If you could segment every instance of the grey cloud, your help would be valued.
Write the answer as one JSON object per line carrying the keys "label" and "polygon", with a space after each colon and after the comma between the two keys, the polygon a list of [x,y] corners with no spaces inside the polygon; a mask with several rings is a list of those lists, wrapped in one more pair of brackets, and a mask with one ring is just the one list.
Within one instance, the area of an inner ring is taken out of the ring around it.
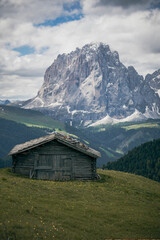
{"label": "grey cloud", "polygon": [[151,45],[151,51],[156,54],[160,54],[160,46],[158,45],[155,46],[154,44],[152,47]]}
{"label": "grey cloud", "polygon": [[1,74],[9,76],[13,76],[26,77],[32,77],[30,78],[34,77],[32,78],[38,77],[42,77],[43,79],[44,71],[43,69],[35,69],[31,70],[27,69],[20,68],[22,69],[12,71],[8,70],[5,71],[4,69],[1,73]]}
{"label": "grey cloud", "polygon": [[13,0],[15,1],[7,0],[1,0],[0,3],[0,18],[13,18],[15,22],[16,21],[31,21],[34,23],[38,23],[48,19],[53,18],[53,19],[57,17],[62,13],[63,9],[63,2],[57,0],[55,1],[45,0],[45,4],[43,0],[25,0],[21,1]]}
{"label": "grey cloud", "polygon": [[146,52],[158,55],[159,53],[160,55],[160,45],[159,41],[160,37],[154,38],[154,35],[153,37],[151,36],[147,37],[149,38],[142,39],[141,43],[142,45],[142,47],[144,50]]}
{"label": "grey cloud", "polygon": [[0,0],[0,18],[3,19],[9,18],[10,19],[14,19],[14,22],[22,21],[26,21],[31,22],[34,24],[42,23],[46,21],[47,20],[55,19],[63,14],[63,15],[67,14],[68,15],[74,13],[76,13],[76,9],[74,9],[70,12],[65,10],[64,7],[64,3],[66,4],[70,4],[71,7],[75,1],[76,0],[74,0],[70,2],[70,0],[60,0],[62,1],[56,0],[21,0],[23,1],[15,0]]}
{"label": "grey cloud", "polygon": [[7,99],[28,99],[36,95],[37,94],[37,90],[42,83],[42,79],[38,77],[32,78],[22,77],[15,75],[4,75],[0,76],[1,81],[0,82],[0,98]]}
{"label": "grey cloud", "polygon": [[160,8],[160,1],[158,0],[111,0],[113,1],[107,0],[99,0],[96,5],[99,6],[116,6],[121,7],[126,9],[131,8],[138,8],[142,9],[149,8]]}
{"label": "grey cloud", "polygon": [[20,76],[27,77],[42,77],[43,79],[44,71],[46,70],[42,69],[38,68],[38,69],[35,68],[33,69],[28,70],[30,69],[20,69],[18,72],[17,70],[17,74]]}

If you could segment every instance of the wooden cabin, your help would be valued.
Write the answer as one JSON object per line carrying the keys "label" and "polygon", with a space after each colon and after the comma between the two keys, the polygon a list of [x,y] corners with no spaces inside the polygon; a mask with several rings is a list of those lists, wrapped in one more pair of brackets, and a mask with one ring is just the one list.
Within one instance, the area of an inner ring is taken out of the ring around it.
{"label": "wooden cabin", "polygon": [[28,176],[31,178],[47,180],[72,180],[77,179],[82,180],[97,179],[96,168],[96,159],[101,156],[99,152],[76,140],[64,135],[58,133],[54,133],[56,134],[49,135],[36,139],[30,141],[22,144],[17,145],[13,148],[9,154],[12,156],[12,166],[13,172],[24,175]]}

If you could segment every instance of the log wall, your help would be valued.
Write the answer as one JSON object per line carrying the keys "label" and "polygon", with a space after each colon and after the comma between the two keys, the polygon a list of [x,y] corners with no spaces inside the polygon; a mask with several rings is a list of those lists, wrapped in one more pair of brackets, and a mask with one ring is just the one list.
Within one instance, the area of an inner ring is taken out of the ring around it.
{"label": "log wall", "polygon": [[96,175],[96,159],[69,147],[61,143],[56,140],[50,142],[22,153],[13,156],[13,171],[16,173],[22,174],[30,177],[31,178],[33,177],[38,179],[57,180],[70,180],[77,179],[81,180],[90,179],[95,179]]}

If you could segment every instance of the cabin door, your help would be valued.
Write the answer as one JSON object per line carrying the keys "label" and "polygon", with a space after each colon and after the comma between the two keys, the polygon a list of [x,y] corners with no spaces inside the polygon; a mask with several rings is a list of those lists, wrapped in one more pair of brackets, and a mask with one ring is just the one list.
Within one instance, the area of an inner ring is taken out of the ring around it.
{"label": "cabin door", "polygon": [[37,172],[37,177],[38,179],[59,180],[68,180],[72,179],[72,160],[66,155],[62,155],[44,154],[40,154],[38,157],[38,158],[35,163],[35,169]]}
{"label": "cabin door", "polygon": [[39,154],[36,160],[35,161],[35,165],[34,167],[36,171],[37,179],[50,180],[52,176],[52,174],[51,174],[53,163],[52,165],[53,159],[52,160],[53,156],[54,155],[49,154],[45,155],[47,154]]}
{"label": "cabin door", "polygon": [[73,176],[72,175],[72,160],[69,156],[65,155],[60,155],[58,156],[59,160],[59,167],[62,174],[62,180],[71,180]]}
{"label": "cabin door", "polygon": [[71,158],[67,157],[69,156],[63,155],[54,155],[53,164],[53,174],[52,179],[55,180],[70,180],[72,177],[72,163]]}

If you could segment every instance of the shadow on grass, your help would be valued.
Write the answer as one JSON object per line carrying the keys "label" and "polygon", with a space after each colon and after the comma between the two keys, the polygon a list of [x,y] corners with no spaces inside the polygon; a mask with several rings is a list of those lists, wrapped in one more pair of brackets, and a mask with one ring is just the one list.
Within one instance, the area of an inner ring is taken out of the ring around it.
{"label": "shadow on grass", "polygon": [[110,181],[112,177],[107,175],[102,174],[98,174],[100,175],[100,179],[97,180],[98,183],[104,183],[109,181],[109,179]]}
{"label": "shadow on grass", "polygon": [[6,173],[10,175],[11,176],[20,178],[24,179],[22,178],[29,179],[29,177],[27,176],[16,173],[15,174],[12,170],[12,168],[6,168]]}
{"label": "shadow on grass", "polygon": [[[89,182],[104,183],[109,182],[112,178],[111,176],[103,174],[98,174],[100,177],[100,179],[94,180],[82,180],[82,182]],[[31,179],[27,176],[12,172],[12,168],[6,168],[5,170],[7,171],[5,172],[11,176],[16,177],[23,179],[27,179],[29,180]],[[81,180],[74,179],[76,180],[67,181],[68,182],[78,182]],[[66,181],[62,181],[58,180],[55,182],[66,182]],[[34,178],[34,180],[40,181],[39,180]],[[44,182],[46,181],[50,181],[48,180],[43,180]],[[4,181],[6,180],[8,179],[4,179]],[[51,180],[50,180],[51,182],[53,181]]]}

